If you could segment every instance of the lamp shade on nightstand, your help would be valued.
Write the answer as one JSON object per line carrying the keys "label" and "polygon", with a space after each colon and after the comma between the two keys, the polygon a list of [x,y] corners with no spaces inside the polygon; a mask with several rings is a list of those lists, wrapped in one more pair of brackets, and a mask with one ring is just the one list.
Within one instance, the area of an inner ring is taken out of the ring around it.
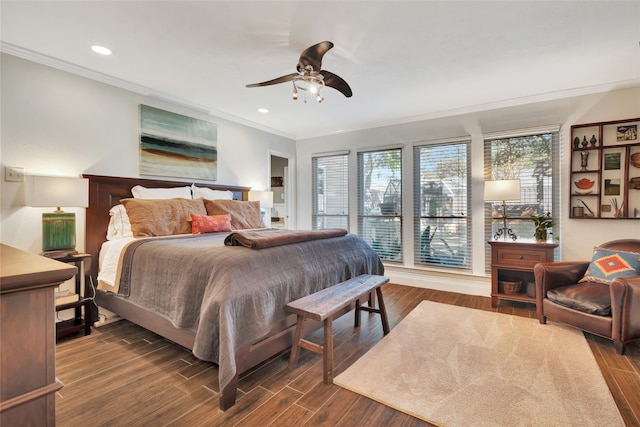
{"label": "lamp shade on nightstand", "polygon": [[251,190],[248,196],[250,201],[260,201],[260,209],[269,209],[273,207],[273,192],[269,191],[265,191]]}
{"label": "lamp shade on nightstand", "polygon": [[43,240],[42,248],[44,253],[66,255],[75,251],[76,240],[75,235],[75,213],[62,211],[59,207],[88,207],[88,179],[79,178],[42,176],[34,176],[30,201],[31,206],[38,207],[58,207],[54,212],[42,214]]}

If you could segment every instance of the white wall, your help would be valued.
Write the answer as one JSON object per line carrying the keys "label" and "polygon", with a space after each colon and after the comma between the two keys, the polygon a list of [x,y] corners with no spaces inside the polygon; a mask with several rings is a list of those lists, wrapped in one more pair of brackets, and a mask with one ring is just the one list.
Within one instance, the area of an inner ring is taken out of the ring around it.
{"label": "white wall", "polygon": [[[436,269],[413,268],[413,255],[411,245],[405,245],[404,262],[402,266],[388,265],[386,271],[393,282],[481,295],[490,295],[490,283],[485,274],[485,248],[483,202],[483,144],[484,134],[553,125],[561,126],[561,212],[553,212],[561,218],[560,252],[563,260],[590,259],[593,246],[606,241],[621,238],[640,238],[640,221],[624,220],[589,220],[569,219],[569,204],[567,193],[569,189],[570,127],[576,124],[636,118],[640,117],[640,87],[599,94],[568,98],[428,120],[297,141],[298,189],[297,212],[298,228],[311,229],[311,158],[313,154],[350,149],[350,230],[357,231],[357,150],[364,148],[404,145],[404,159],[403,192],[405,209],[413,205],[413,184],[411,150],[415,143],[460,137],[472,140],[473,265],[471,274],[448,274]],[[405,242],[413,241],[413,219],[406,215],[403,224]]]}
{"label": "white wall", "polygon": [[[138,106],[144,104],[216,123],[218,128],[218,183],[253,187],[257,189],[269,188],[270,182],[268,158],[270,150],[295,155],[295,141],[135,93],[2,53],[1,62],[1,142],[0,159],[2,166],[0,219],[0,242],[36,253],[41,251],[41,213],[50,209],[25,207],[24,200],[25,183],[4,182],[4,167],[9,166],[22,167],[27,175],[47,175],[78,176],[84,173],[138,178],[139,121]],[[84,250],[84,209],[74,209],[77,213],[77,249]]]}

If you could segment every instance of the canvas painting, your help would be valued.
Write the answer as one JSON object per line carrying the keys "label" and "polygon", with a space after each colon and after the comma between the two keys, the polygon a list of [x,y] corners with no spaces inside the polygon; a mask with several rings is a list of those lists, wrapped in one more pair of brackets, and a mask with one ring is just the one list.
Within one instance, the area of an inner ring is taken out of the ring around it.
{"label": "canvas painting", "polygon": [[140,104],[140,174],[173,177],[213,180],[217,180],[217,124],[185,116]]}

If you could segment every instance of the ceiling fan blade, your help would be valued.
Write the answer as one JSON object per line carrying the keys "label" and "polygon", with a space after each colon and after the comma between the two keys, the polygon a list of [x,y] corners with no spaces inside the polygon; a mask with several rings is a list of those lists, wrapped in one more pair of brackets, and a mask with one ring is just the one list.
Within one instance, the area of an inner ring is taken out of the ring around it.
{"label": "ceiling fan blade", "polygon": [[300,75],[297,73],[293,73],[288,75],[287,75],[263,82],[251,84],[247,84],[246,86],[247,88],[256,87],[266,86],[271,85],[288,82],[293,80],[296,77]]}
{"label": "ceiling fan blade", "polygon": [[301,53],[297,67],[297,71],[301,71],[305,70],[307,66],[311,66],[313,70],[317,72],[321,69],[322,58],[326,52],[330,50],[334,45],[331,41],[324,41],[308,48]]}
{"label": "ceiling fan blade", "polygon": [[346,81],[337,75],[327,71],[323,70],[319,72],[324,78],[325,85],[333,88],[339,91],[346,97],[352,97],[352,91],[350,87]]}

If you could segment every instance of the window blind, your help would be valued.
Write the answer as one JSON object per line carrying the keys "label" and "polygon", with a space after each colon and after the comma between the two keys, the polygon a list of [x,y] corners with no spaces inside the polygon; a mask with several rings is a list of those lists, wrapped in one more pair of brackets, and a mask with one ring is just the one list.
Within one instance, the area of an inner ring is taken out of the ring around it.
{"label": "window blind", "polygon": [[348,162],[348,153],[312,158],[312,225],[312,229],[340,228],[349,229],[349,225]]}
{"label": "window blind", "polygon": [[[520,179],[521,193],[520,202],[507,202],[507,227],[512,229],[519,238],[534,239],[534,224],[531,220],[531,214],[541,215],[550,212],[555,224],[552,231],[552,236],[559,235],[560,221],[559,134],[558,130],[541,133],[486,139],[484,147],[485,180]],[[502,207],[500,202],[485,203],[485,238],[490,241],[503,223],[498,219],[502,214]],[[486,245],[485,270],[490,271],[490,247]]]}
{"label": "window blind", "polygon": [[468,270],[471,266],[471,229],[470,214],[471,210],[470,159],[470,140],[444,143],[415,146],[413,155],[414,167],[414,230],[415,264],[447,267]]}
{"label": "window blind", "polygon": [[372,151],[358,152],[358,234],[371,245],[384,261],[402,262],[403,258],[402,223],[403,216],[402,195],[402,148],[397,148]]}

